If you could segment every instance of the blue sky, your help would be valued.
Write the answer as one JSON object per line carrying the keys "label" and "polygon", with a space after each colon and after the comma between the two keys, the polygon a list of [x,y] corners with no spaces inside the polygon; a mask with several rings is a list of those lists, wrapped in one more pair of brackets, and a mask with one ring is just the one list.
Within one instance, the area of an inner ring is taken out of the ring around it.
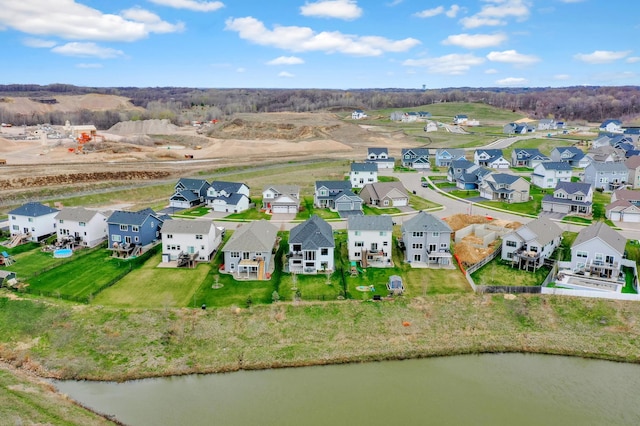
{"label": "blue sky", "polygon": [[85,86],[177,86],[211,88],[324,88],[347,89],[365,88],[522,87],[560,87],[576,85],[640,85],[640,2],[627,0],[491,0],[453,2],[414,0],[227,0],[0,0],[0,44],[3,48],[0,84],[27,83],[41,84],[64,83]]}

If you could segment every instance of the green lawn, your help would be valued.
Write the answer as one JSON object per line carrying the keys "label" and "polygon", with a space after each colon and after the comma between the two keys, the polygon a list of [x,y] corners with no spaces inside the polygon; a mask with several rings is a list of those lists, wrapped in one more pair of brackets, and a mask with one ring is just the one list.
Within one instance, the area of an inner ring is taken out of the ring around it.
{"label": "green lawn", "polygon": [[441,205],[437,203],[431,201],[410,193],[409,196],[409,204],[413,209],[417,211],[433,209],[441,207]]}
{"label": "green lawn", "polygon": [[304,220],[308,219],[315,214],[322,218],[326,220],[331,219],[339,219],[340,215],[336,212],[331,211],[328,209],[320,209],[314,207],[314,196],[307,196],[302,199],[299,211],[295,218],[297,220]]}
{"label": "green lawn", "polygon": [[212,268],[208,263],[200,263],[195,269],[183,268],[158,268],[157,266],[161,261],[161,251],[147,260],[141,268],[135,269],[117,283],[101,292],[93,299],[93,303],[121,307],[137,307],[148,308],[193,306],[193,295],[203,282]]}
{"label": "green lawn", "polygon": [[553,189],[543,189],[533,185],[530,185],[530,196],[534,199],[523,203],[510,203],[494,201],[485,201],[478,203],[480,204],[510,211],[516,213],[535,215],[539,214],[542,210],[542,198],[547,194],[553,194]]}
{"label": "green lawn", "polygon": [[452,191],[448,191],[447,193],[451,195],[456,197],[465,199],[468,198],[478,197],[480,193],[479,192],[478,190],[454,190]]}
{"label": "green lawn", "polygon": [[182,211],[175,215],[176,216],[178,217],[191,218],[201,217],[207,214],[211,211],[211,208],[201,206],[197,207],[194,207],[194,208]]}
{"label": "green lawn", "polygon": [[396,177],[392,176],[378,176],[378,182],[396,182],[400,180]]}
{"label": "green lawn", "polygon": [[508,262],[503,261],[498,257],[480,269],[471,274],[472,278],[477,285],[517,286],[537,286],[541,284],[549,273],[550,269],[546,267],[539,268],[535,273],[512,268]]}
{"label": "green lawn", "polygon": [[[74,258],[60,259],[54,258],[52,252],[42,252],[39,245],[36,244],[32,245],[25,245],[19,246],[9,251],[15,261],[12,265],[0,267],[0,270],[9,270],[15,272],[19,280],[25,278],[30,277],[34,274],[56,265],[61,265],[66,262],[72,262]],[[31,250],[19,252],[13,255],[12,251],[21,247],[25,247],[29,246]]]}
{"label": "green lawn", "polygon": [[374,207],[367,205],[363,205],[363,211],[365,215],[375,215],[394,214],[401,213],[401,212],[398,208],[392,207]]}
{"label": "green lawn", "polygon": [[262,220],[260,219],[270,220],[271,216],[268,214],[261,211],[256,208],[249,208],[249,209],[239,213],[234,213],[227,216],[224,218],[231,220],[236,220],[240,221],[247,220]]}
{"label": "green lawn", "polygon": [[131,267],[128,261],[112,258],[111,253],[103,248],[74,252],[74,256],[59,266],[37,275],[27,278],[29,285],[29,291],[34,294],[38,294],[67,296],[74,300],[83,300],[93,297],[106,285],[126,273]]}

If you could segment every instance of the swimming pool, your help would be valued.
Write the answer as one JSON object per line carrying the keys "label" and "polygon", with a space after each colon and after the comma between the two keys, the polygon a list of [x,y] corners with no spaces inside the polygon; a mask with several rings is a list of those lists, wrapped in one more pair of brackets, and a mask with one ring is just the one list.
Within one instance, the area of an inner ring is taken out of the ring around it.
{"label": "swimming pool", "polygon": [[54,250],[53,255],[54,258],[63,258],[70,257],[73,253],[74,252],[70,249],[56,249],[58,250]]}

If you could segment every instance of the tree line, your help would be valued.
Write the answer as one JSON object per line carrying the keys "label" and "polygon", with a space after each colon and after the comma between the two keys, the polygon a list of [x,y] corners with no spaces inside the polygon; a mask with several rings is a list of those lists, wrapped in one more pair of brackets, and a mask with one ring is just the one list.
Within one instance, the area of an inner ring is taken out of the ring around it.
{"label": "tree line", "polygon": [[[627,121],[637,118],[640,114],[640,86],[579,86],[560,88],[451,88],[426,90],[406,89],[357,89],[351,90],[313,89],[203,89],[180,87],[152,87],[148,88],[128,87],[97,88],[58,84],[44,86],[12,84],[0,86],[0,121],[31,125],[42,123],[61,125],[67,120],[73,123],[92,123],[101,129],[106,129],[121,121],[159,118],[168,120],[180,125],[194,120],[201,121],[225,118],[237,113],[292,112],[309,112],[323,110],[339,110],[362,109],[368,110],[414,108],[441,102],[478,102],[524,114],[533,118],[553,118],[560,121],[582,121],[598,122],[611,118]],[[124,96],[129,99],[133,105],[143,107],[144,111],[101,111],[83,110],[72,112],[57,111],[24,115],[17,114],[2,106],[2,100],[8,97],[53,98],[57,95],[80,95],[89,93]]]}

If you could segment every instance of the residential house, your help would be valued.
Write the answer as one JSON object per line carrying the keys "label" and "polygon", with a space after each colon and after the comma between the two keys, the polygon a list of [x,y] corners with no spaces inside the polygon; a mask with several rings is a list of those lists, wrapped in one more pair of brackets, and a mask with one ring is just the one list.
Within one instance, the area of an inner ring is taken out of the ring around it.
{"label": "residential house", "polygon": [[331,225],[317,215],[313,215],[308,220],[297,225],[291,229],[289,236],[289,244],[288,267],[290,273],[315,274],[319,272],[334,271],[334,255],[335,243]]}
{"label": "residential house", "polygon": [[499,201],[509,203],[520,203],[529,201],[530,183],[520,176],[503,173],[490,173],[483,178],[479,186],[480,196],[493,201]]}
{"label": "residential house", "polygon": [[237,279],[269,280],[274,267],[271,256],[277,251],[277,227],[264,219],[244,224],[236,229],[222,250],[224,254],[224,272],[231,274]]}
{"label": "residential house", "polygon": [[271,185],[264,187],[262,194],[262,208],[267,212],[275,214],[283,213],[288,214],[297,214],[300,206],[300,187],[297,185]]}
{"label": "residential house", "polygon": [[627,158],[624,163],[627,168],[629,172],[627,183],[631,185],[633,189],[640,189],[640,155],[638,155]]}
{"label": "residential house", "polygon": [[467,159],[454,160],[449,167],[447,174],[447,178],[449,182],[455,182],[458,188],[466,190],[473,190],[478,188],[484,176],[489,174],[493,171],[487,168],[478,166]]}
{"label": "residential house", "polygon": [[378,168],[377,164],[368,162],[362,163],[354,163],[356,162],[350,164],[350,173],[349,175],[352,188],[362,188],[365,184],[373,183],[378,181]]}
{"label": "residential house", "polygon": [[591,215],[593,203],[593,187],[589,184],[581,182],[558,181],[555,187],[553,194],[546,194],[542,200],[542,208],[543,212],[570,214]]}
{"label": "residential house", "polygon": [[568,147],[557,147],[552,150],[550,154],[551,161],[556,162],[567,162],[571,167],[580,168],[585,168],[590,164],[590,160],[581,149],[576,147],[570,146]]}
{"label": "residential house", "polygon": [[442,148],[436,150],[435,161],[436,167],[449,167],[453,161],[461,159],[465,159],[465,153],[464,149],[450,148]]}
{"label": "residential house", "polygon": [[541,153],[537,148],[533,148],[529,149],[519,148],[521,149],[513,149],[511,156],[511,166],[516,167],[522,167],[533,168],[539,164],[543,162],[547,162],[551,161],[549,157]]}
{"label": "residential house", "polygon": [[509,169],[510,163],[503,156],[502,149],[479,149],[474,152],[474,164],[482,167],[486,167],[494,169]]}
{"label": "residential house", "polygon": [[244,183],[220,181],[213,181],[207,190],[206,203],[215,212],[238,213],[247,210],[251,204],[249,187]]}
{"label": "residential house", "polygon": [[626,159],[626,150],[608,145],[606,146],[601,146],[594,149],[590,149],[586,155],[594,162],[624,162]]}
{"label": "residential house", "polygon": [[188,208],[199,205],[203,203],[207,194],[207,189],[209,188],[209,184],[206,180],[187,178],[181,178],[174,187],[174,193],[170,199],[170,206],[178,208]]}
{"label": "residential house", "polygon": [[393,222],[390,216],[386,215],[378,216],[353,216],[349,217],[347,225],[348,233],[348,244],[349,260],[361,263],[362,267],[392,267],[392,240]]}
{"label": "residential house", "polygon": [[438,126],[436,122],[432,121],[427,121],[423,129],[426,132],[434,132],[438,131]]}
{"label": "residential house", "polygon": [[512,265],[525,270],[536,270],[543,265],[545,260],[550,258],[555,250],[559,247],[562,239],[562,229],[557,225],[548,219],[544,218],[538,218],[522,226],[510,233],[503,236],[501,256],[502,260],[510,261]]}
{"label": "residential house", "polygon": [[605,191],[612,191],[617,189],[628,181],[629,171],[623,162],[609,162],[603,163],[597,162],[593,162],[585,168],[583,181],[592,185],[596,189],[601,189]]}
{"label": "residential house", "polygon": [[605,213],[607,218],[613,221],[632,223],[636,223],[640,222],[640,191],[637,191],[625,189],[618,189],[613,192],[611,199],[611,203],[605,207]]}
{"label": "residential house", "polygon": [[107,220],[108,230],[109,249],[113,250],[113,255],[117,257],[127,257],[136,256],[142,253],[143,247],[155,243],[160,237],[160,231],[165,220],[170,219],[164,216],[159,215],[149,208],[134,212],[118,210],[112,213]]}
{"label": "residential house", "polygon": [[401,207],[408,206],[409,202],[409,196],[402,183],[397,181],[395,182],[379,182],[365,185],[359,195],[365,204],[380,207]]}
{"label": "residential house", "polygon": [[467,123],[469,119],[467,115],[463,114],[456,114],[458,115],[454,116],[453,123],[457,125],[462,125],[467,124]]}
{"label": "residential house", "polygon": [[[572,273],[602,280],[610,280],[615,283],[623,273],[621,267],[621,262],[624,258],[624,253],[627,240],[625,237],[610,227],[602,221],[598,221],[580,231],[571,248],[571,264],[570,269]],[[624,279],[621,284],[617,286],[619,288],[624,285]]]}
{"label": "residential house", "polygon": [[419,111],[417,112],[418,116],[418,120],[421,121],[426,121],[433,116],[432,115],[430,112],[424,111]]}
{"label": "residential house", "polygon": [[368,151],[366,161],[367,162],[375,163],[378,167],[378,169],[393,169],[395,165],[395,160],[393,157],[389,157],[387,148],[368,148]]}
{"label": "residential house", "polygon": [[632,141],[633,144],[638,144],[640,141],[640,127],[636,127],[627,126],[624,130],[623,134]]}
{"label": "residential house", "polygon": [[94,247],[106,240],[108,236],[107,221],[107,215],[101,212],[80,207],[69,208],[65,207],[55,215],[55,219],[57,231],[57,241],[61,244],[70,244],[74,246],[90,247]]}
{"label": "residential house", "polygon": [[355,120],[357,120],[362,119],[367,117],[366,113],[362,110],[358,109],[352,112],[352,114],[351,118]]}
{"label": "residential house", "polygon": [[411,168],[419,171],[430,170],[431,166],[430,161],[430,154],[429,149],[425,148],[403,148],[401,151],[401,161],[403,167]]}
{"label": "residential house", "polygon": [[316,181],[314,195],[314,206],[320,208],[327,208],[331,210],[336,211],[343,217],[351,215],[362,215],[362,199],[356,195],[351,190],[351,183],[348,181]]}
{"label": "residential house", "polygon": [[431,214],[421,211],[414,217],[404,222],[401,228],[402,240],[405,250],[405,260],[411,263],[449,265],[452,257],[450,249],[452,230],[447,223]]}
{"label": "residential house", "polygon": [[401,121],[404,122],[415,122],[418,120],[418,116],[419,117],[417,112],[405,112],[403,116]]}
{"label": "residential house", "polygon": [[173,261],[177,261],[177,266],[185,266],[194,267],[197,262],[205,262],[211,260],[217,248],[220,246],[222,239],[221,231],[217,228],[211,220],[174,219],[165,221],[162,225],[161,229],[162,251],[162,262],[167,263]]}
{"label": "residential house", "polygon": [[537,130],[540,131],[555,130],[558,128],[558,124],[554,119],[550,119],[544,118],[546,119],[541,119],[538,121]]}
{"label": "residential house", "polygon": [[57,232],[56,227],[55,217],[59,210],[42,204],[37,202],[29,202],[8,212],[9,226],[11,236],[16,239],[16,243],[27,240],[33,242],[37,242]]}
{"label": "residential house", "polygon": [[525,134],[530,131],[533,131],[534,128],[524,123],[509,123],[503,126],[503,133],[508,135],[515,134]]}
{"label": "residential house", "polygon": [[543,162],[535,166],[531,176],[533,184],[540,188],[555,188],[558,182],[570,182],[572,177],[572,167],[567,162],[560,162],[552,161],[550,162]]}
{"label": "residential house", "polygon": [[614,119],[610,119],[603,121],[599,128],[600,131],[602,132],[619,133],[623,133],[622,123],[620,120]]}

